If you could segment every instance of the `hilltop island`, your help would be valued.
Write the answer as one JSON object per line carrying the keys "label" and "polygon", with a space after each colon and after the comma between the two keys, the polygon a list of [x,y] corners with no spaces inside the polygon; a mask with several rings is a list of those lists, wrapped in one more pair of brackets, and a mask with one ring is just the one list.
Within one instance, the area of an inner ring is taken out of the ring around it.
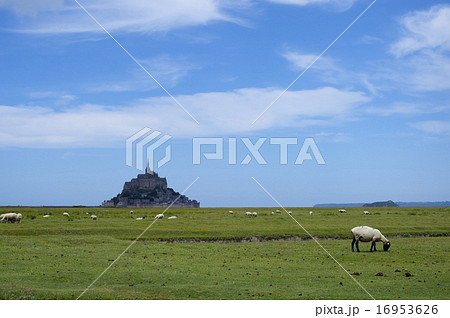
{"label": "hilltop island", "polygon": [[191,207],[196,208],[200,207],[200,203],[195,200],[191,200],[187,197],[172,189],[167,187],[167,180],[158,176],[156,172],[150,170],[147,164],[145,174],[141,174],[124,184],[122,192],[116,196],[109,200],[105,200],[102,204],[103,207],[114,207],[121,208],[132,207],[137,208],[160,207],[167,207],[175,201],[172,206],[175,207]]}

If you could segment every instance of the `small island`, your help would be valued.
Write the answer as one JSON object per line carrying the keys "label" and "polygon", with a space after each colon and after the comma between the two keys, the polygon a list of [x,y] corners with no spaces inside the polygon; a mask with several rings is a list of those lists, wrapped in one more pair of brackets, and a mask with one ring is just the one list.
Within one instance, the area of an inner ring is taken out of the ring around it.
{"label": "small island", "polygon": [[182,195],[171,188],[167,187],[167,179],[159,177],[157,173],[150,170],[148,163],[145,174],[140,174],[135,178],[128,182],[125,182],[121,193],[109,200],[105,200],[102,204],[103,207],[110,207],[125,208],[129,207],[138,208],[161,207],[166,207],[172,204],[173,207],[189,207],[196,208],[200,207],[200,203],[195,200],[190,200],[187,196]]}

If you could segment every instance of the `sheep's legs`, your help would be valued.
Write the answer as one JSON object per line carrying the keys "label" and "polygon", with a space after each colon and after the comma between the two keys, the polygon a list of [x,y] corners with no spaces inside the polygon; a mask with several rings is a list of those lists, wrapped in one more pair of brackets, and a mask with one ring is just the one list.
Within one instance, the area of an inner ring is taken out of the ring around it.
{"label": "sheep's legs", "polygon": [[375,251],[376,252],[377,251],[376,248],[376,242],[372,242],[371,249],[370,247],[370,252]]}
{"label": "sheep's legs", "polygon": [[356,241],[356,246],[357,252],[360,252],[359,247],[359,240],[356,240],[354,237],[352,244],[352,252],[353,250],[353,245]]}

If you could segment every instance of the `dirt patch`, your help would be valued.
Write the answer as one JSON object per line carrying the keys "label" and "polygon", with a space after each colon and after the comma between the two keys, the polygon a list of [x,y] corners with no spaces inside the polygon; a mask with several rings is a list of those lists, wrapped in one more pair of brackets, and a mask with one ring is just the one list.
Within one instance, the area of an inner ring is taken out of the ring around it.
{"label": "dirt patch", "polygon": [[[308,236],[250,236],[252,237],[230,238],[190,238],[182,239],[184,238],[162,239],[157,239],[158,242],[165,243],[176,243],[180,244],[185,243],[253,243],[266,242],[289,241],[309,241],[313,239],[312,237]],[[444,233],[440,234],[422,234],[414,235],[408,234],[390,235],[389,238],[410,238],[415,237],[419,238],[426,237],[447,237],[450,233]],[[351,237],[341,236],[314,236],[314,240],[351,240]]]}

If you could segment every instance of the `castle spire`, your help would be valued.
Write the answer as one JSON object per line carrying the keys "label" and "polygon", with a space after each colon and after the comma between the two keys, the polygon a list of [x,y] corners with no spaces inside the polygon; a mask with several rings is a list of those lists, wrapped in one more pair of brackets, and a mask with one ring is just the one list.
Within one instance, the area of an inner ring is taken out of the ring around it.
{"label": "castle spire", "polygon": [[147,160],[147,164],[145,172],[147,174],[153,174],[153,172],[150,168],[149,164],[149,160]]}
{"label": "castle spire", "polygon": [[147,164],[145,172],[146,174],[150,174],[151,171],[149,165],[149,160],[147,160]]}

